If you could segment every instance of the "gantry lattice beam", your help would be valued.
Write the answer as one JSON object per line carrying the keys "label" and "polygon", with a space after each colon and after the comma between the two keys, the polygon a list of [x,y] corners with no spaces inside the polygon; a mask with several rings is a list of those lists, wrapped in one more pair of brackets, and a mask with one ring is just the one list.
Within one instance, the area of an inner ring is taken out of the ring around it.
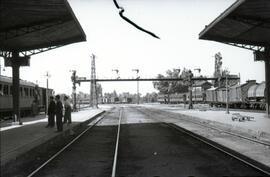
{"label": "gantry lattice beam", "polygon": [[[184,79],[182,78],[144,78],[146,79],[142,78],[126,79],[122,78],[124,79],[95,79],[96,82],[109,82],[113,81],[111,82],[120,81],[184,81]],[[214,78],[192,78],[191,80],[195,81],[206,80],[204,81],[211,80],[225,80],[226,78],[227,77],[216,78],[212,77]],[[82,82],[91,82],[94,80],[89,79],[86,79],[82,80],[77,80],[75,81],[79,83]],[[227,79],[230,80],[236,80],[240,79],[239,77],[231,78],[228,77]]]}

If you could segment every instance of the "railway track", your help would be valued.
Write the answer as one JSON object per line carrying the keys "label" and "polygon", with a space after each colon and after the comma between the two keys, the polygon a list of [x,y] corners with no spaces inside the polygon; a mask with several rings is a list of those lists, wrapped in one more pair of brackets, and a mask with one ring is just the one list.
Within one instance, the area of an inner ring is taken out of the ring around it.
{"label": "railway track", "polygon": [[[86,134],[90,132],[91,130],[95,128],[97,124],[101,122],[104,118],[105,117],[107,116],[112,112],[108,112],[103,115],[97,118],[97,119],[90,123],[88,128],[87,128],[81,133],[77,136],[70,142],[52,156],[46,161],[38,167],[28,175],[26,176],[29,177],[38,176],[43,175],[42,170],[44,171],[44,169],[52,163],[63,154],[63,153],[69,151],[67,150],[73,147],[71,146],[77,146],[73,144],[75,144],[82,139],[83,139],[84,136],[88,136]],[[112,172],[111,176],[115,176],[115,171],[117,162],[117,158],[118,146],[120,129],[121,121],[122,111],[120,108],[118,120],[119,118],[118,125],[117,138],[115,144],[115,148],[114,159],[112,169],[113,169]],[[65,176],[65,174],[62,175]]]}
{"label": "railway track", "polygon": [[[245,156],[226,147],[222,145],[208,139],[190,131],[184,128],[178,126],[172,123],[168,123],[164,122],[163,123],[170,127],[187,134],[197,139],[226,154],[227,154],[232,157],[262,172],[265,174],[270,176],[270,167],[269,167],[258,162]],[[233,136],[247,140],[253,142],[266,146],[270,147],[270,143],[268,143],[246,137],[241,135],[226,131],[220,129],[196,122],[191,120],[181,119],[182,120],[207,128],[219,131],[227,134]],[[149,109],[147,109],[147,113],[141,109],[136,109],[139,111],[150,116],[154,119],[156,119],[157,118],[153,118],[158,115],[159,117],[161,115],[161,111],[155,112],[157,111],[152,111]],[[167,114],[166,114],[167,117],[176,118]],[[160,117],[158,120],[160,121]]]}
{"label": "railway track", "polygon": [[[231,176],[223,173],[223,171],[227,172],[231,168],[233,174],[241,174],[241,170],[245,175],[250,173],[242,169],[248,169],[258,176],[270,176],[270,172],[253,162],[247,161],[247,159],[236,154],[224,147],[214,143],[200,136],[169,123],[161,122],[155,118],[155,114],[151,112],[146,113],[145,110],[130,108],[122,108],[114,111],[114,114],[107,114],[100,117],[94,122],[82,133],[30,174],[27,177],[38,176],[108,176],[114,177],[121,176],[160,176],[195,175],[202,172],[202,176],[207,176],[217,169],[216,176],[220,176],[220,172],[224,176]],[[135,117],[143,117],[140,119],[149,119],[150,113],[150,119],[154,119],[153,123],[127,124],[120,124],[124,118],[126,121]],[[102,123],[107,121],[114,122],[113,127]],[[211,162],[211,158],[218,159],[218,162]],[[215,167],[216,163],[220,165]],[[190,151],[195,149],[196,152]],[[70,160],[63,160],[65,158]],[[68,162],[71,160],[75,162]],[[83,156],[80,156],[82,152]]]}

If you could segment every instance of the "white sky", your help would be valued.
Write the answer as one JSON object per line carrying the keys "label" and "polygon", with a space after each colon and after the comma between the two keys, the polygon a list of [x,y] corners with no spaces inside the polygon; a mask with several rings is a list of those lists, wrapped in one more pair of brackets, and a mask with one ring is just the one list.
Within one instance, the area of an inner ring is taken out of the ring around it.
{"label": "white sky", "polygon": [[[176,68],[188,68],[190,69],[201,68],[201,74],[211,76],[214,71],[214,53],[221,52],[223,59],[223,68],[228,68],[232,74],[241,74],[241,83],[249,79],[255,79],[259,82],[264,80],[264,62],[254,62],[253,55],[251,51],[215,42],[209,41],[199,40],[198,36],[201,31],[221,13],[235,1],[233,0],[133,0],[118,0],[119,5],[124,7],[125,11],[124,15],[142,27],[158,35],[161,39],[154,38],[130,25],[119,16],[118,11],[111,0],[68,0],[87,37],[87,42],[83,42],[70,45],[43,53],[32,56],[30,67],[25,67],[21,68],[21,79],[28,80],[34,82],[38,81],[41,86],[46,86],[46,70],[50,73],[49,87],[54,89],[58,93],[65,93],[70,94],[72,90],[71,74],[68,70],[76,69],[78,76],[90,78],[91,59],[90,56],[92,53],[96,55],[96,70],[98,78],[114,78],[117,76],[111,69],[120,69],[119,76],[123,78],[131,77],[135,77],[135,73],[132,69],[140,69],[140,77],[155,77],[158,73],[165,74],[166,70]],[[102,82],[103,92],[111,92],[115,89],[118,93],[125,92],[136,93],[136,82]],[[144,94],[148,92],[156,91],[153,87],[152,82],[140,82],[140,93]],[[77,90],[89,93],[90,88],[88,83],[82,83]],[[5,67],[4,75],[11,76],[11,69]],[[3,60],[1,57],[1,65],[3,65]]]}

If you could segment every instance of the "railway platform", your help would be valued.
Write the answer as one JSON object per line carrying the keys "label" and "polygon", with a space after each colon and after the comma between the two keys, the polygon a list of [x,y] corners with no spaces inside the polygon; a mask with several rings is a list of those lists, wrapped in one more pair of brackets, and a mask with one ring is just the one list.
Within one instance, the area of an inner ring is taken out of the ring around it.
{"label": "railway platform", "polygon": [[[144,106],[163,110],[169,112],[176,113],[183,116],[188,119],[199,122],[203,124],[207,124],[212,126],[227,130],[228,131],[260,140],[270,143],[270,120],[264,112],[255,112],[244,110],[230,110],[229,114],[226,113],[226,110],[215,108],[211,108],[205,105],[195,105],[195,109],[188,109],[183,104],[175,105],[169,105],[161,104],[163,105],[155,104],[144,105]],[[233,118],[236,114],[245,117],[249,117],[250,119],[246,119],[242,121],[240,120],[234,120]]]}
{"label": "railway platform", "polygon": [[22,155],[31,154],[32,150],[36,148],[40,148],[40,146],[46,146],[47,142],[53,144],[55,140],[57,145],[59,139],[67,137],[66,135],[72,135],[76,129],[81,126],[86,124],[93,118],[101,114],[105,111],[111,108],[108,107],[102,107],[104,108],[95,109],[87,108],[82,110],[78,112],[72,112],[72,124],[64,124],[63,128],[63,132],[56,132],[56,126],[52,128],[46,128],[47,122],[47,117],[44,115],[39,115],[35,118],[31,117],[27,117],[23,118],[23,125],[14,125],[9,121],[5,121],[1,122],[1,129],[0,127],[1,135],[1,167],[6,164],[10,162],[11,163]]}

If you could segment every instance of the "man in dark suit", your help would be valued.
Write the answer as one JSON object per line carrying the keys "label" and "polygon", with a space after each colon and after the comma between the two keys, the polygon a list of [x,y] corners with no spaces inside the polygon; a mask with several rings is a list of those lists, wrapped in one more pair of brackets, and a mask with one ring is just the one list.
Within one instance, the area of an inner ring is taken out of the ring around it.
{"label": "man in dark suit", "polygon": [[54,127],[55,123],[55,113],[56,105],[54,99],[54,97],[52,96],[50,96],[50,100],[48,108],[48,123],[47,127]]}
{"label": "man in dark suit", "polygon": [[63,120],[62,122],[63,114],[63,107],[62,103],[60,99],[60,95],[56,95],[56,110],[55,108],[56,118],[57,130],[58,132],[63,131]]}

